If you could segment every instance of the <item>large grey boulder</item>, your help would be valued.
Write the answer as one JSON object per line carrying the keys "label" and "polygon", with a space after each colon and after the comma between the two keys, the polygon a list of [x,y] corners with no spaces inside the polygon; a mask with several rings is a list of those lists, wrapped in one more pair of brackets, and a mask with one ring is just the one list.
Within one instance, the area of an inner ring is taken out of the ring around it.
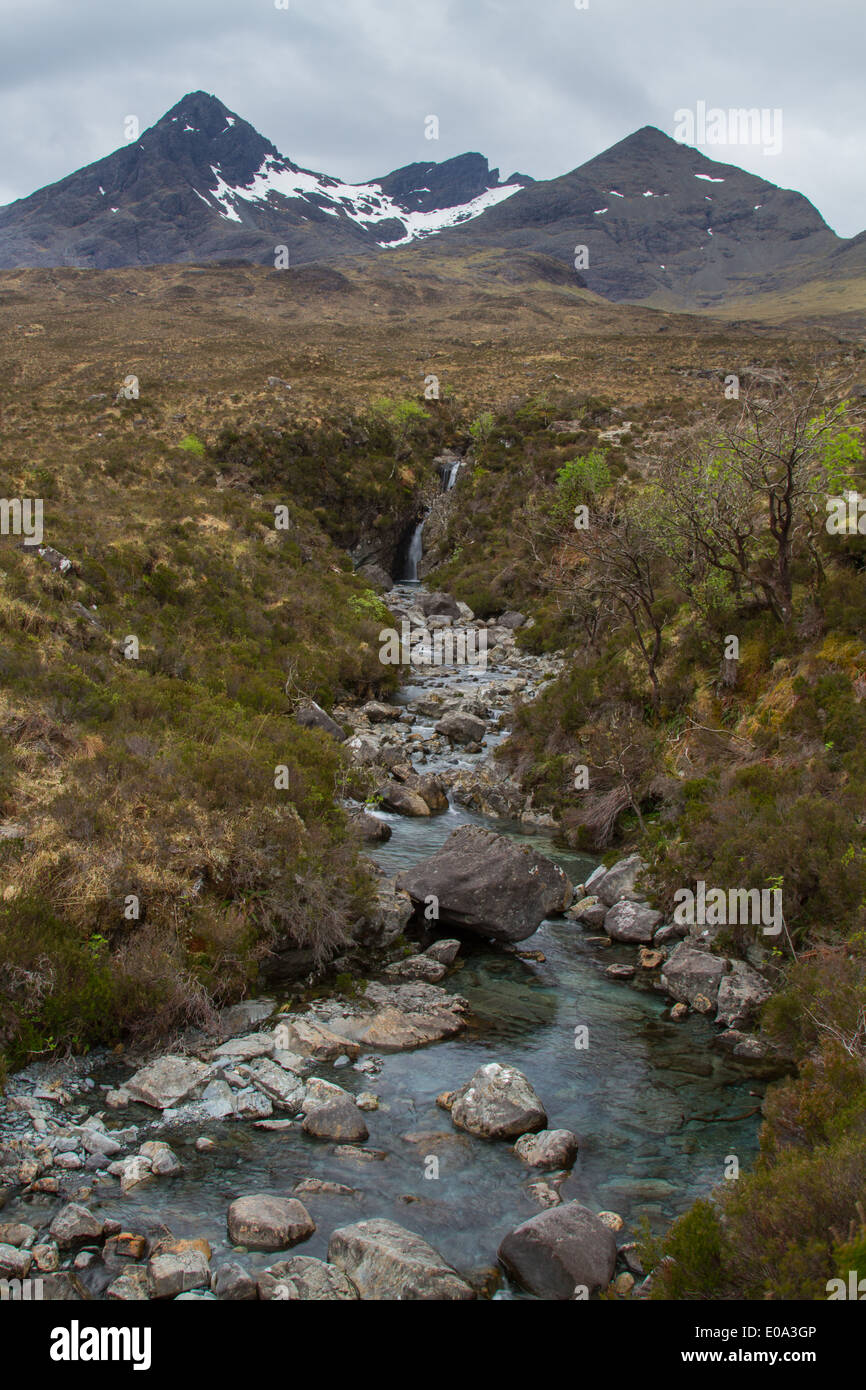
{"label": "large grey boulder", "polygon": [[578,1141],[574,1134],[567,1130],[545,1130],[535,1133],[528,1133],[521,1136],[514,1145],[515,1154],[528,1166],[544,1169],[566,1169],[571,1168],[578,1150]]}
{"label": "large grey boulder", "polygon": [[150,1296],[155,1299],[172,1298],[189,1291],[210,1287],[210,1272],[208,1260],[200,1249],[190,1248],[179,1252],[155,1254],[149,1261],[147,1268],[147,1279]]}
{"label": "large grey boulder", "polygon": [[720,985],[726,972],[727,963],[725,959],[684,941],[675,948],[665,963],[661,976],[661,985],[676,1000],[694,1007],[697,1003],[701,1010],[705,1012],[717,1006]]}
{"label": "large grey boulder", "polygon": [[617,941],[647,943],[651,942],[656,928],[662,919],[662,914],[655,910],[628,900],[621,900],[606,911],[603,927],[606,934],[612,939]]}
{"label": "large grey boulder", "polygon": [[71,1250],[81,1245],[96,1242],[101,1238],[103,1231],[103,1221],[95,1216],[86,1208],[78,1204],[71,1203],[66,1206],[54,1217],[49,1228],[50,1235],[61,1250]]}
{"label": "large grey boulder", "polygon": [[519,941],[531,936],[546,917],[564,910],[571,900],[572,887],[563,870],[534,849],[481,827],[464,825],[455,831],[434,855],[397,876],[397,887],[407,891],[415,904],[423,907],[430,896],[438,899],[439,923],[500,941]]}
{"label": "large grey boulder", "polygon": [[212,1068],[191,1057],[167,1055],[148,1064],[135,1073],[123,1086],[131,1099],[161,1110],[172,1108],[187,1100],[205,1087],[212,1076]]}
{"label": "large grey boulder", "polygon": [[525,1222],[505,1237],[499,1248],[499,1258],[508,1272],[522,1288],[542,1299],[565,1300],[574,1298],[576,1290],[590,1294],[607,1286],[614,1275],[617,1253],[614,1233],[587,1208],[575,1201],[543,1212]]}
{"label": "large grey boulder", "polygon": [[314,728],[319,728],[339,742],[344,742],[347,736],[345,730],[315,702],[310,701],[295,714],[296,722],[303,727]]}
{"label": "large grey boulder", "polygon": [[491,1063],[477,1069],[470,1082],[448,1097],[448,1107],[455,1127],[487,1139],[511,1139],[546,1128],[547,1115],[541,1102],[525,1075],[514,1068]]}
{"label": "large grey boulder", "polygon": [[451,595],[444,592],[438,591],[433,593],[419,594],[417,598],[417,606],[426,618],[434,615],[450,617],[456,619],[461,617],[460,607],[457,600]]}
{"label": "large grey boulder", "polygon": [[469,713],[453,712],[446,715],[435,724],[435,731],[453,743],[465,744],[470,743],[481,743],[487,731],[487,726],[483,720]]}
{"label": "large grey boulder", "polygon": [[592,891],[607,907],[611,907],[618,901],[623,898],[636,896],[636,884],[641,872],[647,867],[639,855],[634,854],[619,861],[606,871],[602,877],[592,879]]}
{"label": "large grey boulder", "polygon": [[476,1297],[472,1289],[431,1245],[417,1235],[386,1219],[372,1219],[334,1230],[328,1248],[328,1261],[342,1269],[364,1300],[468,1300]]}
{"label": "large grey boulder", "polygon": [[254,1195],[237,1199],[229,1207],[227,1218],[228,1235],[233,1244],[260,1251],[276,1251],[289,1248],[312,1235],[315,1230],[315,1224],[303,1204],[296,1199],[281,1198],[268,1195]]}
{"label": "large grey boulder", "polygon": [[718,988],[716,1022],[731,1028],[738,1029],[752,1022],[760,1007],[771,995],[770,987],[760,974],[742,961],[732,960],[730,964],[730,972],[723,977]]}

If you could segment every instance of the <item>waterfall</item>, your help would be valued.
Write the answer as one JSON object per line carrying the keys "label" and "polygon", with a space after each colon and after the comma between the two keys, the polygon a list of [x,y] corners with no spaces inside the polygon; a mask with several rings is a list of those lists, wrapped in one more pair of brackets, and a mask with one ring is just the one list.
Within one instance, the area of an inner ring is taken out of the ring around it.
{"label": "waterfall", "polygon": [[423,551],[422,535],[425,523],[423,518],[415,528],[409,545],[403,582],[414,583],[419,582],[418,575],[418,567]]}
{"label": "waterfall", "polygon": [[454,488],[459,471],[463,464],[463,460],[458,459],[450,464],[447,473],[443,473],[444,485],[444,491],[449,492]]}

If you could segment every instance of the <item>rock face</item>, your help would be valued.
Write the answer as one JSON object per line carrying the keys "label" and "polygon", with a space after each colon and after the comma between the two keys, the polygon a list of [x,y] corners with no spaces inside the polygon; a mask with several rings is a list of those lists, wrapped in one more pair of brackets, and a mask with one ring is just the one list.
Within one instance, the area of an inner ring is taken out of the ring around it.
{"label": "rock face", "polygon": [[547,1125],[547,1116],[542,1104],[527,1078],[514,1068],[492,1063],[478,1069],[469,1083],[454,1093],[449,1106],[453,1124],[458,1128],[487,1139],[509,1139],[542,1129]]}
{"label": "rock face", "polygon": [[328,1261],[340,1267],[364,1300],[469,1300],[475,1297],[474,1291],[441,1256],[436,1250],[415,1234],[388,1220],[373,1219],[335,1230],[328,1245]]}
{"label": "rock face", "polygon": [[693,1006],[699,998],[706,1000],[712,1008],[717,1005],[720,986],[726,971],[726,960],[685,942],[681,942],[673,951],[665,963],[661,978],[662,985],[675,1000]]}
{"label": "rock face", "polygon": [[771,991],[765,980],[744,962],[733,960],[730,964],[730,972],[722,977],[718,990],[716,1022],[731,1028],[740,1028],[752,1022],[760,1006],[770,997]]}
{"label": "rock face", "polygon": [[303,1204],[297,1200],[263,1195],[255,1195],[235,1200],[229,1208],[227,1220],[228,1235],[233,1244],[260,1251],[275,1251],[287,1249],[312,1235],[315,1230],[315,1224]]}
{"label": "rock face", "polygon": [[200,1089],[204,1088],[212,1074],[211,1068],[193,1058],[167,1055],[148,1064],[133,1075],[125,1084],[125,1089],[131,1098],[158,1109],[166,1109],[177,1105],[193,1096]]}
{"label": "rock face", "polygon": [[542,1299],[564,1300],[574,1298],[575,1288],[586,1289],[590,1294],[609,1285],[615,1269],[617,1250],[614,1235],[590,1210],[575,1201],[544,1212],[528,1220],[505,1237],[499,1248],[499,1257],[509,1274],[527,1291]]}
{"label": "rock face", "polygon": [[578,1142],[574,1134],[567,1130],[543,1130],[534,1134],[523,1134],[514,1145],[515,1152],[527,1166],[545,1169],[566,1169],[571,1167],[578,1150]]}
{"label": "rock face", "polygon": [[614,940],[647,943],[653,941],[653,933],[662,919],[662,914],[648,907],[623,899],[608,910],[604,919],[604,932]]}
{"label": "rock face", "polygon": [[432,857],[397,876],[397,886],[407,891],[415,904],[422,907],[431,895],[439,900],[439,923],[500,941],[520,941],[532,935],[546,916],[562,911],[571,900],[572,888],[563,870],[541,854],[502,835],[474,826],[461,826]]}

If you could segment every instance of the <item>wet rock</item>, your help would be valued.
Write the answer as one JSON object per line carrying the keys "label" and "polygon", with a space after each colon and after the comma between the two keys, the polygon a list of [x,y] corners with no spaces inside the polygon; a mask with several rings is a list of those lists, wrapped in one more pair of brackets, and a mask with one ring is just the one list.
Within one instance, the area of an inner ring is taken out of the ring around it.
{"label": "wet rock", "polygon": [[527,1184],[526,1190],[528,1195],[543,1209],[550,1209],[562,1205],[562,1197],[557,1187],[552,1183],[540,1181]]}
{"label": "wet rock", "polygon": [[386,972],[390,977],[398,978],[424,980],[435,983],[445,975],[447,967],[426,954],[411,956],[391,964],[386,968]]}
{"label": "wet rock", "polygon": [[617,1253],[614,1235],[590,1210],[576,1202],[571,1202],[531,1218],[506,1236],[499,1248],[499,1258],[509,1273],[522,1288],[542,1299],[565,1300],[573,1298],[576,1288],[586,1289],[590,1294],[608,1286],[613,1276]]}
{"label": "wet rock", "polygon": [[320,729],[341,743],[346,740],[346,734],[343,728],[313,701],[309,701],[295,715],[296,722],[303,727]]}
{"label": "wet rock", "polygon": [[362,1113],[351,1097],[346,1096],[317,1106],[305,1116],[303,1123],[303,1131],[312,1137],[343,1143],[363,1143],[370,1135]]}
{"label": "wet rock", "polygon": [[367,1047],[385,1051],[409,1050],[456,1034],[465,1027],[464,1015],[469,1004],[460,995],[452,995],[437,985],[419,981],[395,986],[388,986],[373,982],[368,984],[363,1000],[359,1002],[360,1014],[339,1020],[340,1030]]}
{"label": "wet rock", "polygon": [[228,1083],[223,1080],[215,1080],[206,1087],[202,1097],[202,1104],[208,1115],[215,1120],[222,1119],[235,1114],[236,1108],[234,1094]]}
{"label": "wet rock", "polygon": [[303,1080],[297,1075],[283,1068],[269,1059],[261,1058],[238,1068],[240,1075],[248,1080],[279,1109],[287,1111],[292,1114],[298,1114],[302,1107],[305,1088]]}
{"label": "wet rock", "polygon": [[258,1280],[258,1296],[264,1300],[305,1301],[356,1301],[359,1297],[358,1291],[342,1270],[332,1264],[310,1257],[298,1256],[271,1266]]}
{"label": "wet rock", "polygon": [[28,1224],[20,1223],[0,1223],[0,1244],[22,1248],[32,1248],[37,1236],[37,1229]]}
{"label": "wet rock", "polygon": [[421,795],[399,781],[392,781],[378,785],[377,792],[384,809],[409,817],[429,817],[431,813],[430,808],[427,803]]}
{"label": "wet rock", "polygon": [[455,831],[434,855],[397,876],[397,886],[406,890],[415,903],[422,907],[431,895],[439,900],[439,923],[498,940],[517,941],[531,936],[546,916],[562,911],[571,900],[572,888],[563,870],[527,845],[518,844],[507,837],[476,826],[464,826]]}
{"label": "wet rock", "polygon": [[480,744],[483,740],[487,731],[487,726],[483,720],[467,713],[454,712],[447,714],[435,724],[435,732],[448,739],[450,743],[467,744],[476,743]]}
{"label": "wet rock", "polygon": [[730,1028],[741,1028],[752,1022],[761,1006],[771,995],[771,989],[763,977],[742,961],[732,960],[730,964],[730,972],[721,979],[718,990],[716,1022]]}
{"label": "wet rock", "polygon": [[298,1196],[306,1195],[351,1197],[358,1195],[357,1190],[347,1185],[316,1178],[302,1179],[294,1185],[293,1192]]}
{"label": "wet rock", "polygon": [[726,960],[687,942],[681,942],[672,952],[665,963],[661,977],[661,984],[676,1001],[687,1004],[703,1012],[717,1005],[719,988],[726,971]]}
{"label": "wet rock", "polygon": [[103,1233],[103,1222],[84,1207],[75,1203],[70,1203],[55,1216],[49,1228],[50,1234],[61,1250],[71,1250],[81,1245],[98,1241]]}
{"label": "wet rock", "polygon": [[287,1249],[311,1236],[315,1231],[315,1224],[303,1204],[294,1198],[281,1198],[268,1195],[255,1195],[235,1200],[229,1207],[227,1221],[228,1235],[233,1244],[260,1251],[275,1251]]}
{"label": "wet rock", "polygon": [[0,1279],[23,1279],[28,1276],[33,1260],[31,1252],[9,1244],[0,1244]]}
{"label": "wet rock", "polygon": [[214,1048],[212,1056],[217,1063],[249,1062],[258,1058],[272,1056],[276,1046],[274,1033],[258,1032],[228,1039]]}
{"label": "wet rock", "polygon": [[653,970],[658,968],[663,964],[665,957],[665,953],[659,950],[652,950],[645,947],[641,947],[638,954],[639,962],[642,969]]}
{"label": "wet rock", "polygon": [[624,1226],[623,1218],[617,1213],[610,1211],[603,1211],[598,1214],[598,1220],[609,1229],[615,1233],[621,1231]]}
{"label": "wet rock", "polygon": [[132,1267],[125,1271],[110,1284],[105,1291],[105,1299],[120,1301],[148,1301],[151,1296],[147,1269],[143,1267]]}
{"label": "wet rock", "polygon": [[578,1151],[578,1142],[576,1136],[568,1130],[546,1130],[522,1135],[514,1145],[515,1154],[528,1166],[545,1169],[570,1169]]}
{"label": "wet rock", "polygon": [[173,1298],[188,1291],[208,1288],[210,1283],[210,1272],[208,1260],[200,1249],[187,1249],[179,1253],[165,1253],[153,1255],[148,1263],[147,1270],[148,1291],[153,1299]]}
{"label": "wet rock", "polygon": [[444,938],[435,942],[424,951],[425,955],[446,966],[453,963],[460,951],[461,945],[460,940]]}
{"label": "wet rock", "polygon": [[648,943],[652,941],[655,928],[662,919],[662,914],[650,908],[627,900],[622,900],[608,910],[604,919],[604,931],[614,940],[626,942],[637,942]]}
{"label": "wet rock", "polygon": [[256,1281],[242,1266],[236,1263],[228,1263],[219,1267],[213,1274],[212,1283],[213,1290],[219,1299],[225,1301],[244,1301],[255,1300],[258,1295]]}
{"label": "wet rock", "polygon": [[183,1172],[183,1166],[170,1146],[166,1143],[159,1141],[150,1141],[143,1144],[140,1149],[140,1154],[150,1160],[153,1173],[158,1176],[171,1176]]}
{"label": "wet rock", "polygon": [[452,1094],[448,1107],[453,1124],[458,1128],[487,1139],[512,1139],[546,1128],[547,1115],[541,1102],[526,1077],[514,1068],[491,1063],[478,1068],[469,1083]]}
{"label": "wet rock", "polygon": [[433,1247],[416,1234],[388,1220],[373,1219],[335,1230],[329,1240],[328,1261],[340,1268],[358,1290],[361,1298],[367,1300],[468,1300],[476,1297],[472,1289]]}
{"label": "wet rock", "polygon": [[364,843],[377,843],[386,842],[391,838],[392,832],[391,827],[382,819],[361,810],[357,810],[350,813],[349,818],[350,822],[357,832]]}
{"label": "wet rock", "polygon": [[135,1073],[126,1083],[124,1088],[132,1099],[161,1110],[173,1107],[188,1099],[204,1088],[211,1076],[211,1068],[194,1058],[168,1055],[148,1064]]}
{"label": "wet rock", "polygon": [[332,1061],[343,1054],[353,1060],[359,1055],[360,1047],[354,1042],[332,1031],[323,1024],[311,1018],[286,1016],[277,1029],[280,1046],[297,1053],[303,1057],[310,1057],[317,1061]]}
{"label": "wet rock", "polygon": [[609,978],[626,980],[633,978],[636,972],[635,967],[627,964],[612,964],[606,968],[605,973]]}

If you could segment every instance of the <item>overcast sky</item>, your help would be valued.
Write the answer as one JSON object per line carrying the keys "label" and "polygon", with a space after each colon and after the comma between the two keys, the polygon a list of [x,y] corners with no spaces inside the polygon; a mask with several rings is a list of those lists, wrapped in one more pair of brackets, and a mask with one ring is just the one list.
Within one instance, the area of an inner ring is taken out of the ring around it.
{"label": "overcast sky", "polygon": [[[782,153],[766,156],[759,145],[701,146],[704,153],[805,193],[838,233],[849,236],[866,228],[866,106],[863,71],[866,4],[861,0],[590,0],[583,10],[572,0],[141,0],[0,0],[0,204],[22,197],[124,144],[124,118],[135,114],[144,130],[189,90],[211,91],[299,164],[359,183],[408,163],[479,150],[506,176],[517,169],[540,179],[564,173],[646,123],[674,134],[676,110],[698,107],[782,109]],[[425,139],[425,117],[439,116],[439,140]]]}

